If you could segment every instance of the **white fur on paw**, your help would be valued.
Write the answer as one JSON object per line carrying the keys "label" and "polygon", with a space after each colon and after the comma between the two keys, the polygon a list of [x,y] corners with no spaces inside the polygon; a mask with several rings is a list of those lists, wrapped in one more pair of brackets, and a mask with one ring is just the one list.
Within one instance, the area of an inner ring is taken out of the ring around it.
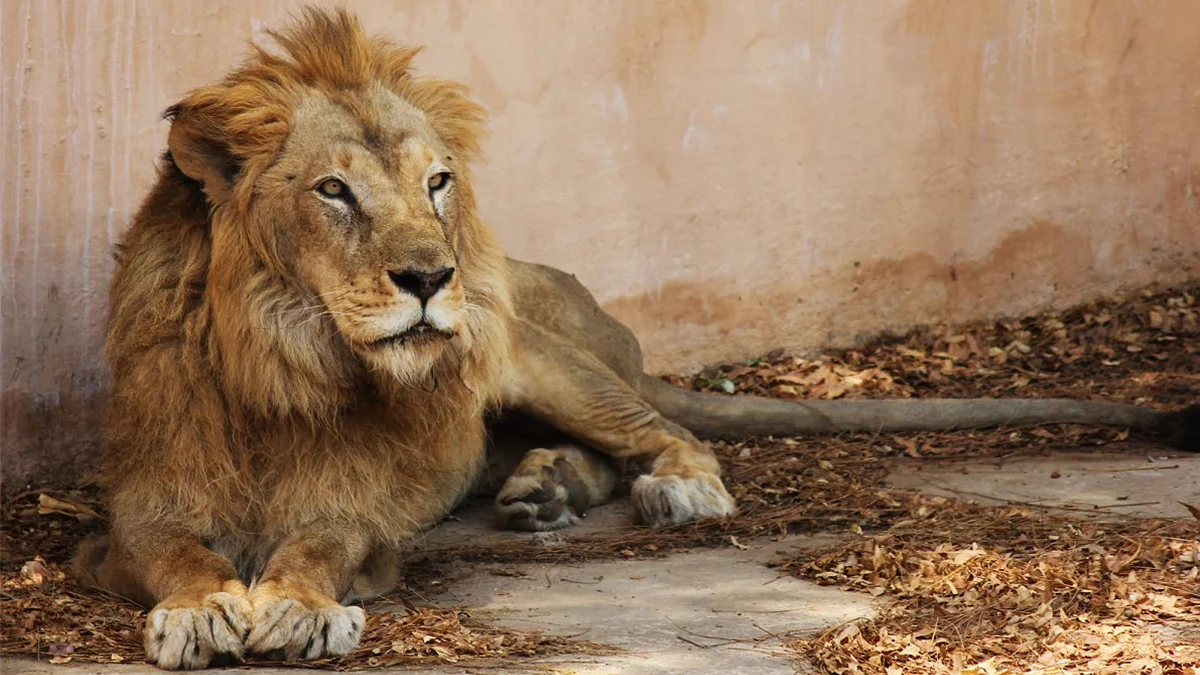
{"label": "white fur on paw", "polygon": [[334,605],[315,610],[310,609],[300,602],[289,598],[272,599],[262,603],[255,603],[254,624],[246,643],[248,651],[257,654],[283,653],[285,660],[311,659],[348,653],[358,645],[365,622],[365,612],[361,607]]}
{"label": "white fur on paw", "polygon": [[635,509],[643,522],[654,527],[682,524],[703,519],[727,517],[736,513],[735,503],[718,476],[710,474],[700,474],[694,477],[641,475],[635,482],[632,489],[632,498]]}
{"label": "white fur on paw", "polygon": [[569,493],[566,487],[524,475],[513,475],[506,482],[496,497],[495,508],[500,527],[512,529],[538,531],[552,531],[575,525],[580,519],[568,508]]}
{"label": "white fur on paw", "polygon": [[215,661],[231,664],[240,662],[244,654],[244,642],[250,626],[250,607],[245,598],[221,591],[205,597],[199,607],[156,608],[150,611],[144,632],[147,660],[166,670],[205,668]]}

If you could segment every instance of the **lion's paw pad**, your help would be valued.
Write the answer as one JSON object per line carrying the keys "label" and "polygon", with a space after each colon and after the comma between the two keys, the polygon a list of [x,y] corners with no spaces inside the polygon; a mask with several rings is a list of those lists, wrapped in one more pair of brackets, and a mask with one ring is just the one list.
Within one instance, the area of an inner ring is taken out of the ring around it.
{"label": "lion's paw pad", "polygon": [[213,665],[227,665],[240,662],[244,654],[244,642],[250,626],[250,607],[244,598],[223,591],[206,596],[200,606],[188,607],[158,608],[152,609],[147,619],[144,636],[147,660],[165,669],[198,669]]}
{"label": "lion's paw pad", "polygon": [[256,604],[252,629],[247,640],[247,647],[250,652],[262,655],[280,655],[286,660],[312,659],[348,653],[358,645],[365,622],[365,612],[361,607],[334,605],[312,610],[296,599],[282,598]]}
{"label": "lion's paw pad", "polygon": [[660,527],[681,524],[704,519],[732,516],[737,510],[734,501],[725,488],[718,475],[703,473],[686,477],[675,475],[643,475],[636,480],[632,489],[632,498],[635,509],[642,522],[653,527]]}

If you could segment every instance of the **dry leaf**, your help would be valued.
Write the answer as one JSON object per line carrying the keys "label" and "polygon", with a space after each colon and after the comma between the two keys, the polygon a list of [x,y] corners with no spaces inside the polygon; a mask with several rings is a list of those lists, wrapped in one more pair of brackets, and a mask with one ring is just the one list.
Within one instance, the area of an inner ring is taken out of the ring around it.
{"label": "dry leaf", "polygon": [[23,564],[21,571],[21,578],[24,585],[42,585],[51,576],[51,572],[47,567],[44,560],[39,557]]}
{"label": "dry leaf", "polygon": [[38,513],[42,515],[57,514],[73,517],[83,522],[89,522],[98,517],[97,513],[87,506],[73,503],[65,500],[61,500],[43,493],[38,495]]}
{"label": "dry leaf", "polygon": [[966,549],[956,552],[951,558],[952,564],[960,566],[985,553],[982,549],[973,548],[971,549]]}

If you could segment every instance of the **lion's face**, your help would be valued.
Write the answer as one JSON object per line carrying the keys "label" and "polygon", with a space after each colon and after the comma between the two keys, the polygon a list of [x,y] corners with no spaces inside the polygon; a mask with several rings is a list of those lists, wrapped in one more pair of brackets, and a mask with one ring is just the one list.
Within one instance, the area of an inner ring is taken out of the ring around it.
{"label": "lion's face", "polygon": [[249,59],[220,82],[193,90],[169,110],[168,154],[155,195],[146,203],[155,215],[185,209],[179,223],[165,222],[155,235],[180,237],[182,223],[203,219],[202,248],[185,256],[186,301],[200,301],[205,309],[194,327],[225,388],[242,404],[272,416],[295,413],[324,418],[358,402],[372,384],[375,396],[404,398],[419,388],[468,411],[494,397],[508,345],[506,329],[511,310],[504,253],[476,212],[469,179],[471,159],[478,157],[486,113],[457,83],[416,77],[409,67],[418,50],[367,36],[347,13],[328,15],[311,9],[300,29],[274,33],[275,49],[255,47]]}
{"label": "lion's face", "polygon": [[321,312],[328,315],[347,345],[371,367],[404,377],[421,376],[461,329],[465,316],[465,299],[453,244],[458,224],[456,160],[436,136],[422,112],[386,89],[378,87],[335,95],[314,92],[296,107],[294,127],[276,162],[258,179],[250,221],[266,227]]}

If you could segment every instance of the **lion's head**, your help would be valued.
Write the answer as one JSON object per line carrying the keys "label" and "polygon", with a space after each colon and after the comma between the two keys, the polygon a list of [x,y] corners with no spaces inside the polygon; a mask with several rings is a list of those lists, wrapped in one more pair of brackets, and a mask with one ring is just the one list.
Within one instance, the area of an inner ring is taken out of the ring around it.
{"label": "lion's head", "polygon": [[503,322],[509,311],[503,255],[476,214],[468,163],[478,155],[484,109],[469,100],[460,85],[412,76],[409,65],[417,51],[365,36],[354,17],[309,10],[287,30],[272,34],[280,49],[256,48],[251,58],[219,84],[195,90],[170,110],[169,154],[174,167],[202,190],[208,204],[211,250],[206,282],[212,334],[211,357],[237,398],[270,412],[315,412],[348,405],[363,387],[436,387],[439,375],[462,382],[470,391],[485,391],[503,349]]}

